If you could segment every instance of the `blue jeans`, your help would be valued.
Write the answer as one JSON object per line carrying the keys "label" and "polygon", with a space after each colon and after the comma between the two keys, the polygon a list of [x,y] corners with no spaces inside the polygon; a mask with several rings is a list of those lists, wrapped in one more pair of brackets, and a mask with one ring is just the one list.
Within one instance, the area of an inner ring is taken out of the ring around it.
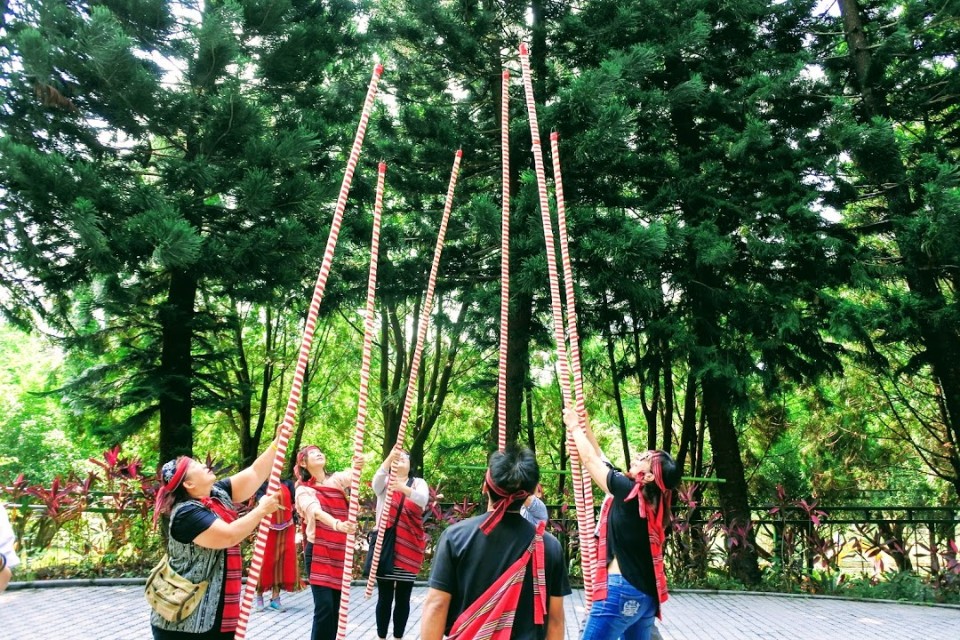
{"label": "blue jeans", "polygon": [[650,639],[657,609],[657,604],[654,598],[638,590],[619,574],[608,575],[608,594],[605,600],[594,601],[582,636],[582,640],[646,640]]}

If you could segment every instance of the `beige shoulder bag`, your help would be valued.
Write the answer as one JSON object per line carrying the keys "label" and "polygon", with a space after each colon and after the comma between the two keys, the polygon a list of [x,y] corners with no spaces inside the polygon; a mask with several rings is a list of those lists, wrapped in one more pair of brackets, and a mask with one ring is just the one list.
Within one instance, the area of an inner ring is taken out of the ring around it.
{"label": "beige shoulder bag", "polygon": [[173,570],[169,563],[169,558],[165,555],[161,561],[152,571],[146,583],[145,590],[145,597],[151,608],[167,621],[178,623],[190,616],[199,604],[205,593],[210,581],[204,580],[198,584],[194,584]]}

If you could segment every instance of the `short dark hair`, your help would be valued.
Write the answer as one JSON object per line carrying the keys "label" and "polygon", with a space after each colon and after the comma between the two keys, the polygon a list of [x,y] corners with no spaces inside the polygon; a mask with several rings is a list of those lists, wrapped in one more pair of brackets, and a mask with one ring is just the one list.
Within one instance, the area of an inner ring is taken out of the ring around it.
{"label": "short dark hair", "polygon": [[[522,490],[532,494],[540,480],[540,471],[534,454],[529,448],[520,448],[515,445],[510,445],[503,451],[495,451],[488,457],[488,467],[491,479],[505,492],[514,493]],[[502,499],[495,494],[491,493],[490,498],[495,503]],[[519,500],[510,506],[520,505],[523,500]]]}

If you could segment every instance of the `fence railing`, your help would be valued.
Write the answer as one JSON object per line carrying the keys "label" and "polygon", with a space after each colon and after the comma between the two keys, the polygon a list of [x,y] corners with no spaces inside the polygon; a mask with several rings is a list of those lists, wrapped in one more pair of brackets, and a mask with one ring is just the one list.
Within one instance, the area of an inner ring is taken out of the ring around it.
{"label": "fence railing", "polygon": [[[854,574],[879,573],[896,569],[930,576],[943,569],[942,554],[960,539],[960,506],[870,505],[817,506],[813,509],[785,505],[772,513],[774,505],[753,508],[751,527],[741,533],[755,544],[762,562],[782,570],[811,571],[820,566]],[[146,566],[155,561],[151,554],[160,554],[160,536],[150,530],[149,511],[144,504],[121,506],[110,492],[89,492],[76,514],[50,514],[46,505],[29,499],[7,503],[21,551],[28,561],[43,558],[45,565],[100,558],[107,562],[126,556],[139,555]],[[666,560],[673,571],[682,571],[697,563],[701,569],[722,567],[731,548],[730,539],[741,534],[724,526],[714,506],[700,506],[691,511],[682,505],[674,509],[675,526]],[[549,530],[561,541],[573,578],[579,577],[577,521],[573,505],[548,504]],[[430,540],[423,576],[428,573],[432,547],[448,524],[481,512],[481,504],[444,502],[436,504],[426,525]],[[372,504],[370,517],[363,518],[362,530],[372,528]]]}

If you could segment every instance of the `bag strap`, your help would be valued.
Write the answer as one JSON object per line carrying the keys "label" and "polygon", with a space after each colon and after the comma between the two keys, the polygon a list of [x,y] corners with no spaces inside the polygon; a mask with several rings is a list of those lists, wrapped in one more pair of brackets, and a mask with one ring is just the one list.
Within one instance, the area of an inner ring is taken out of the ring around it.
{"label": "bag strap", "polygon": [[[169,566],[169,541],[173,538],[172,533],[172,528],[174,517],[179,508],[189,503],[193,503],[204,509],[211,510],[205,506],[199,500],[191,499],[179,503],[171,510],[168,527],[168,540],[167,553],[164,554],[164,560]],[[211,563],[208,571],[202,580],[210,581],[216,573],[218,562]],[[217,553],[222,553],[225,559],[226,549],[219,549]],[[219,519],[219,517],[214,511],[214,515]],[[195,543],[192,542],[188,544],[194,545]],[[172,564],[170,569],[173,570]]]}
{"label": "bag strap", "polygon": [[[397,514],[392,527],[396,527],[397,526],[402,513],[402,509],[406,498],[406,494],[402,494],[401,499],[397,506]],[[408,482],[408,486],[410,486],[409,481]]]}

